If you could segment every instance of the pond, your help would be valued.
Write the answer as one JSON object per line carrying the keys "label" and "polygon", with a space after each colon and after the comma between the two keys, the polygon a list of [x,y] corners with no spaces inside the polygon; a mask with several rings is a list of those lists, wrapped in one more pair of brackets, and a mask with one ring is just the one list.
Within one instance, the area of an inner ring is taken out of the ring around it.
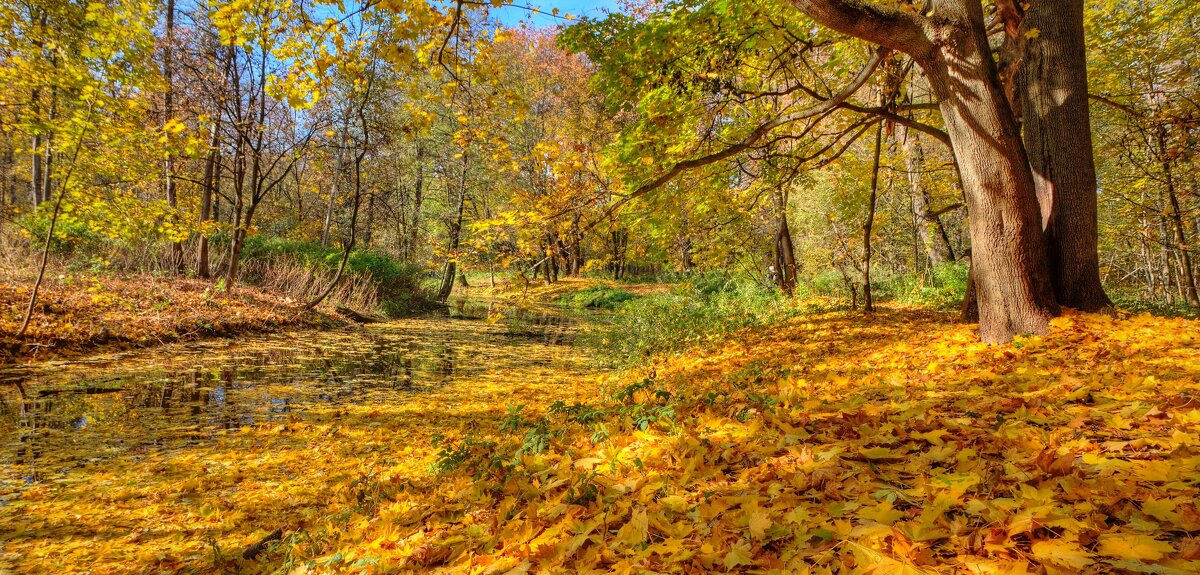
{"label": "pond", "polygon": [[74,360],[0,369],[0,496],[6,498],[28,486],[62,477],[74,470],[114,459],[139,459],[158,452],[187,450],[248,426],[302,420],[314,413],[336,418],[339,409],[347,405],[393,407],[401,404],[435,402],[439,410],[454,411],[458,402],[471,402],[473,393],[487,387],[551,386],[593,374],[588,357],[572,345],[580,330],[580,317],[555,309],[519,309],[462,300],[442,314],[369,325],[357,330],[305,331],[180,345]]}

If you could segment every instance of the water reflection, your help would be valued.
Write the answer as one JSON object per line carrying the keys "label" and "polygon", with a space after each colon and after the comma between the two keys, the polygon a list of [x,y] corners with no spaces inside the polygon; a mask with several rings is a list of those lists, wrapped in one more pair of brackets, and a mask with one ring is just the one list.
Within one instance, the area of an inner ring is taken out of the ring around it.
{"label": "water reflection", "polygon": [[180,346],[73,361],[0,369],[0,492],[61,474],[72,468],[114,457],[135,457],[157,449],[181,449],[251,424],[288,421],[317,406],[397,402],[397,394],[411,394],[489,372],[520,379],[522,370],[549,366],[569,370],[580,357],[565,347],[574,340],[578,319],[552,310],[522,310],[464,302],[452,306],[441,316],[384,323],[355,332],[305,332]]}

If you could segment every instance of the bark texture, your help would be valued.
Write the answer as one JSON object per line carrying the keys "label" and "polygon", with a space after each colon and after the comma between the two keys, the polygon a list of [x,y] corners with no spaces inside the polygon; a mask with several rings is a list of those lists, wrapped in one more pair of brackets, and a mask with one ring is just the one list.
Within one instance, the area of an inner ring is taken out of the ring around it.
{"label": "bark texture", "polygon": [[1045,233],[1052,280],[1057,301],[1064,306],[1095,312],[1112,304],[1101,285],[1098,256],[1097,183],[1093,155],[1087,91],[1086,50],[1083,25],[1083,0],[1034,0],[1024,14],[1020,39],[1026,44],[1016,76],[1023,124],[1024,141],[1035,183]]}

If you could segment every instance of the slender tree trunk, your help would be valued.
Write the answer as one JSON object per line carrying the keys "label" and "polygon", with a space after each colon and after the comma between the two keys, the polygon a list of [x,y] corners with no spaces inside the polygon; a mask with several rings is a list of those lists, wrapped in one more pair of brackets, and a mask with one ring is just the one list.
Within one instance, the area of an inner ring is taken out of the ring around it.
{"label": "slender tree trunk", "polygon": [[357,221],[361,202],[361,191],[362,163],[368,142],[364,142],[364,147],[356,156],[353,163],[354,175],[354,193],[349,233],[348,238],[344,246],[343,255],[333,278],[328,286],[316,297],[305,304],[303,310],[312,310],[329,296],[339,283],[343,275],[351,253],[355,246]]}
{"label": "slender tree trunk", "polygon": [[780,191],[776,194],[776,207],[778,215],[778,227],[775,239],[775,252],[776,282],[783,293],[789,296],[793,295],[796,284],[797,266],[787,213],[788,195],[787,191]]}
{"label": "slender tree trunk", "polygon": [[[32,136],[30,159],[30,186],[32,205],[36,208],[43,200],[43,191],[44,180],[41,150],[43,144],[42,135],[39,129]],[[32,115],[37,116],[40,112],[40,106],[41,90],[36,88],[31,91],[30,107]]]}
{"label": "slender tree trunk", "polygon": [[465,149],[462,155],[462,167],[459,185],[458,203],[455,218],[451,223],[447,259],[437,297],[438,302],[444,302],[448,300],[452,292],[455,277],[457,252],[459,247],[467,193],[468,157]]}
{"label": "slender tree trunk", "polygon": [[[201,228],[212,216],[212,207],[214,199],[217,195],[220,180],[219,165],[220,157],[218,148],[219,142],[219,113],[211,128],[208,151],[205,162],[199,221]],[[206,231],[202,229],[198,240],[197,263],[197,276],[206,279],[211,277],[209,242]]]}
{"label": "slender tree trunk", "polygon": [[955,260],[954,251],[939,215],[930,213],[930,193],[923,185],[922,176],[925,170],[924,150],[917,132],[909,130],[903,126],[897,126],[897,137],[901,142],[905,152],[906,172],[911,191],[911,198],[915,227],[921,247],[931,264],[935,266]]}
{"label": "slender tree trunk", "polygon": [[868,313],[876,311],[874,310],[871,282],[872,246],[871,239],[876,211],[879,186],[879,177],[882,137],[882,121],[877,126],[874,148],[871,181],[867,215],[863,228],[863,279],[864,311]]}
{"label": "slender tree trunk", "polygon": [[1168,303],[1174,303],[1176,295],[1171,291],[1172,287],[1177,285],[1175,274],[1176,268],[1171,265],[1170,261],[1172,250],[1173,237],[1168,224],[1167,217],[1159,213],[1159,232],[1160,242],[1159,259],[1162,281],[1162,293]]}
{"label": "slender tree trunk", "polygon": [[[45,202],[52,199],[54,165],[54,134],[50,133],[44,138],[43,161],[43,171],[42,196],[41,201]],[[57,87],[51,89],[50,107],[48,117],[51,122],[57,119],[58,93]]]}
{"label": "slender tree trunk", "polygon": [[[370,249],[372,244],[375,206],[375,194],[371,193],[368,196],[366,220],[362,237],[363,245],[365,249]],[[356,188],[360,185],[356,183]],[[361,168],[356,167],[356,170]]]}
{"label": "slender tree trunk", "polygon": [[321,244],[324,248],[328,246],[334,213],[335,201],[338,188],[343,167],[343,148],[345,147],[347,134],[347,127],[343,127],[343,131],[335,157],[335,166],[329,193],[321,239]]}
{"label": "slender tree trunk", "polygon": [[416,154],[417,172],[415,180],[411,224],[405,257],[407,261],[414,261],[417,256],[417,248],[421,218],[421,213],[423,198],[425,146],[423,140],[418,140]]}
{"label": "slender tree trunk", "polygon": [[[1166,185],[1165,191],[1168,200],[1170,212],[1170,218],[1175,238],[1175,245],[1179,268],[1179,276],[1182,295],[1191,306],[1200,306],[1200,297],[1197,292],[1197,288],[1187,231],[1175,185],[1175,179],[1170,158],[1165,158],[1162,163]],[[1161,143],[1165,140],[1160,126],[1159,138]],[[1160,148],[1164,154],[1166,148]]]}
{"label": "slender tree trunk", "polygon": [[[164,98],[164,125],[173,119],[174,111],[174,65],[173,61],[175,18],[175,0],[167,0],[166,7],[166,21],[163,71],[166,87]],[[178,209],[174,156],[170,147],[168,138],[168,147],[163,167],[165,179],[165,189],[168,206],[174,211]],[[184,257],[182,241],[172,241],[170,263],[172,273],[182,274],[184,270]],[[178,220],[178,213],[173,213],[172,219]]]}
{"label": "slender tree trunk", "polygon": [[16,184],[14,170],[15,157],[11,139],[7,144],[3,158],[2,172],[0,172],[0,177],[3,183],[0,187],[0,205],[12,206],[16,204]]}
{"label": "slender tree trunk", "polygon": [[1024,140],[1034,178],[1046,239],[1052,283],[1057,300],[1061,305],[1088,311],[1096,311],[1112,304],[1102,286],[1099,272],[1096,173],[1094,164],[1087,89],[1086,49],[1083,24],[1084,0],[1032,0],[1023,18],[1021,40],[1026,44],[1017,78],[1022,113]]}

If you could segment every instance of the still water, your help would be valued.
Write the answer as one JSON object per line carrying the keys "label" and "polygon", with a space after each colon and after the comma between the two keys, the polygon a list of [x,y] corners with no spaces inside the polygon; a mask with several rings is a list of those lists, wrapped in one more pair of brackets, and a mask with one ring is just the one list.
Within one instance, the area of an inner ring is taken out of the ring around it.
{"label": "still water", "polygon": [[460,302],[443,314],[371,325],[355,330],[310,331],[245,337],[19,367],[0,368],[0,494],[64,476],[73,469],[115,457],[138,458],[162,450],[183,450],[246,426],[303,418],[307,411],[349,404],[391,404],[412,400],[413,395],[484,380],[524,379],[588,373],[588,357],[573,347],[581,319],[559,310],[499,308],[495,304]]}

